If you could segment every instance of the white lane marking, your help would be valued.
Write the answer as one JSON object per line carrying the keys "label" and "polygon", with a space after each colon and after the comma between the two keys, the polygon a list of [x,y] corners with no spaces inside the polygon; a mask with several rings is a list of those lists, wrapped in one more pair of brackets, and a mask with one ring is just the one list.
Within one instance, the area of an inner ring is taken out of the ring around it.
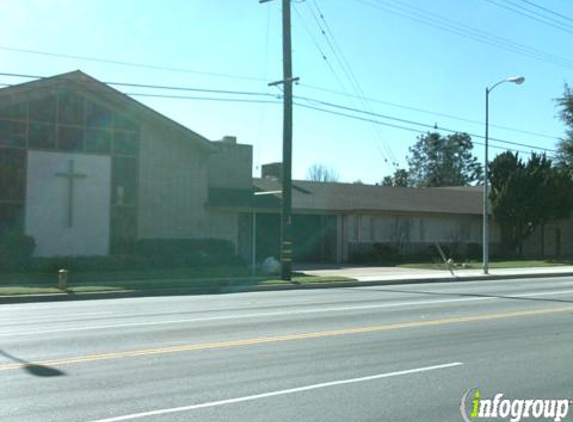
{"label": "white lane marking", "polygon": [[[156,321],[133,322],[127,323],[102,325],[35,330],[9,333],[0,333],[0,337],[6,337],[39,334],[44,334],[64,332],[84,331],[113,328],[133,327],[174,324],[180,324],[194,322],[205,322],[221,320],[229,320],[281,316],[286,315],[320,313],[361,310],[390,308],[423,305],[432,305],[437,304],[482,301],[493,300],[505,300],[503,293],[501,297],[493,296],[463,298],[428,301],[419,301],[346,307],[337,307],[314,309],[293,310],[280,312],[262,313],[255,313],[240,315],[231,315],[170,320]],[[513,298],[558,295],[573,293],[573,290],[564,290],[562,291],[539,292],[515,295],[505,294],[509,299]]]}
{"label": "white lane marking", "polygon": [[281,312],[263,313],[255,313],[240,315],[230,315],[211,317],[156,321],[135,322],[116,324],[61,328],[57,329],[40,330],[10,333],[0,333],[0,337],[50,333],[54,333],[76,331],[85,331],[111,328],[132,327],[173,324],[177,324],[193,322],[204,322],[222,320],[228,320],[278,316],[300,314],[361,310],[407,306],[434,304],[497,299],[488,297],[483,298],[448,299],[445,300],[431,301],[406,302],[386,304],[347,307],[295,310]]}
{"label": "white lane marking", "polygon": [[543,296],[547,296],[565,294],[573,293],[573,289],[569,290],[552,291],[548,292],[530,293],[525,294],[515,295],[515,297],[530,297],[538,295]]}
{"label": "white lane marking", "polygon": [[229,399],[203,403],[193,405],[163,409],[109,418],[91,421],[89,422],[116,422],[125,421],[155,416],[220,406],[268,398],[278,396],[291,394],[348,384],[364,382],[380,379],[412,374],[454,367],[464,365],[460,361],[446,364],[425,367],[381,374],[357,378],[347,379],[310,385],[294,388]]}
{"label": "white lane marking", "polygon": [[23,318],[19,315],[12,315],[12,321],[7,321],[5,316],[0,316],[0,325],[13,325],[15,320],[18,324],[24,323],[47,322],[60,322],[73,321],[73,319],[77,317],[94,316],[106,316],[113,315],[113,312],[109,311],[101,311],[99,312],[68,314],[56,315],[57,314],[39,315],[35,315],[28,318]]}

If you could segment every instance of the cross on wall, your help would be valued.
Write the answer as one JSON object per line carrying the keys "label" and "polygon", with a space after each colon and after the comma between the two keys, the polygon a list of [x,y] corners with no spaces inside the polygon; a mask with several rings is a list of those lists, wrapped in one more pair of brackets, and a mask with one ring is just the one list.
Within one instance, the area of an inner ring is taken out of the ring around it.
{"label": "cross on wall", "polygon": [[69,159],[69,166],[67,172],[61,172],[55,173],[56,177],[61,177],[67,179],[68,183],[68,210],[67,219],[68,227],[73,227],[73,204],[75,181],[77,180],[86,178],[88,176],[86,174],[76,173],[74,167],[74,161]]}

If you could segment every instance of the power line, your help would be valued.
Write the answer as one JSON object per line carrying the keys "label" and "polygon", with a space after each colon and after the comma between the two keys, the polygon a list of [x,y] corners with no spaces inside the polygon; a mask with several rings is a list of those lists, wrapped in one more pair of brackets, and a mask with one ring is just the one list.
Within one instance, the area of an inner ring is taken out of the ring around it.
{"label": "power line", "polygon": [[[431,125],[406,119],[399,118],[392,116],[374,113],[324,101],[315,99],[297,96],[296,98],[302,99],[314,103],[320,104],[326,106],[368,115],[374,117],[378,117],[403,123],[410,124],[430,129],[436,129],[447,132],[454,133],[458,133],[463,131],[440,127],[438,127]],[[489,140],[501,143],[529,148],[557,153],[557,151],[549,148],[543,148],[538,146],[510,141],[502,139],[489,137]],[[480,138],[484,138],[484,136],[472,133],[464,132],[473,137]]]}
{"label": "power line", "polygon": [[[369,98],[367,99],[371,102],[387,105],[398,108],[417,112],[435,116],[443,117],[468,123],[477,124],[483,126],[484,122],[461,117],[450,114],[431,111],[423,108],[409,106],[393,102],[385,101],[377,99]],[[510,131],[534,136],[549,139],[553,141],[559,140],[558,136],[552,136],[536,132],[513,128],[507,126],[494,124],[490,124],[490,127],[494,127]],[[315,86],[303,83],[300,83],[301,86],[316,90],[330,93],[341,96],[351,96],[351,95],[325,88]]]}
{"label": "power line", "polygon": [[[272,97],[281,100],[282,96],[264,92],[255,92],[213,89],[173,86],[166,86],[150,84],[137,84],[122,82],[103,82],[109,85],[171,90],[220,94],[242,95]],[[396,103],[365,97],[368,101],[392,106],[398,108],[419,112],[431,115],[443,117],[468,123],[483,125],[483,122],[460,117],[444,113],[440,113]],[[558,136],[551,136],[531,131],[523,130],[506,126],[490,124],[491,127],[495,127],[509,131],[515,132],[548,139],[554,141],[559,140]],[[357,96],[346,92],[341,92],[329,89],[301,83],[301,86],[317,90],[351,98],[357,98]],[[36,79],[46,79],[46,77],[36,75],[13,73],[0,72],[0,76]],[[3,87],[14,86],[11,84],[0,84]],[[144,96],[147,94],[141,93],[137,93],[138,96]],[[201,97],[188,97],[192,99]]]}
{"label": "power line", "polygon": [[[147,84],[142,84],[123,82],[117,82],[105,81],[104,84],[115,86],[133,87],[155,89],[180,91],[201,92],[207,93],[226,94],[238,95],[259,96],[276,97],[276,95],[270,93],[264,92],[237,91],[233,90],[208,89],[204,88],[198,88],[175,86],[171,86]],[[25,78],[36,79],[47,79],[46,77],[24,74],[8,73],[0,72],[0,76]]]}
{"label": "power line", "polygon": [[549,18],[538,13],[522,7],[513,2],[508,0],[504,0],[505,5],[495,0],[482,0],[514,13],[525,17],[532,20],[546,25],[553,28],[561,30],[570,34],[573,34],[573,27],[570,25],[562,23],[553,18]]}
{"label": "power line", "polygon": [[245,80],[263,82],[267,82],[264,79],[250,76],[211,72],[194,70],[182,68],[155,65],[100,58],[59,53],[26,49],[17,48],[4,46],[0,46],[0,50],[19,53],[39,55],[51,57],[80,60],[92,62],[102,63],[155,70],[194,74],[204,76]]}
{"label": "power line", "polygon": [[175,99],[196,100],[214,101],[227,102],[246,103],[269,104],[282,104],[282,101],[264,100],[253,99],[231,98],[226,98],[204,97],[191,96],[171,95],[154,94],[146,93],[123,93],[124,95],[133,96],[145,97],[158,98]]}
{"label": "power line", "polygon": [[[338,73],[334,68],[323,49],[313,35],[304,17],[299,11],[297,7],[295,7],[295,11],[303,25],[305,30],[311,39],[318,51],[322,59],[326,64],[330,71],[334,76],[337,82],[345,93],[347,93],[350,98],[358,98],[350,95],[345,83],[342,80]],[[324,37],[326,32],[311,9],[311,14],[317,25],[319,30]],[[336,59],[342,67],[340,60],[333,48],[333,45],[327,37],[327,42]],[[388,158],[380,149],[378,145],[375,145],[378,151],[384,159],[385,163],[388,163]],[[377,135],[377,126],[374,129]],[[343,67],[343,72],[346,72]],[[348,74],[346,74],[346,75],[348,79]]]}
{"label": "power line", "polygon": [[367,0],[353,0],[353,1],[417,22],[466,38],[527,57],[544,62],[549,63],[569,69],[573,69],[573,61],[528,46],[523,44],[482,31],[464,24],[460,24],[452,20],[431,12],[425,9],[404,4],[402,6],[399,1],[395,0],[391,3],[387,3],[383,0],[379,0],[375,4]]}
{"label": "power line", "polygon": [[[355,75],[348,61],[344,55],[333,34],[333,32],[316,0],[309,3],[309,9],[322,34],[326,40],[328,45],[346,76],[355,92],[364,109],[372,111],[358,80]],[[374,135],[378,138],[390,159],[392,165],[397,169],[397,160],[390,146],[383,138],[378,126],[373,126]],[[387,164],[388,161],[382,152],[378,149]],[[314,11],[312,7],[314,5]]]}
{"label": "power line", "polygon": [[[405,127],[381,122],[376,118],[381,118],[406,124],[418,126],[427,129],[436,129],[447,132],[453,133],[464,132],[473,137],[478,138],[485,138],[481,135],[459,130],[442,127],[437,128],[429,124],[374,112],[346,106],[338,104],[303,96],[295,96],[295,98],[302,100],[311,104],[318,104],[329,107],[366,115],[372,118],[370,119],[360,118],[356,116],[324,109],[311,105],[305,105],[297,102],[297,105],[321,111],[332,111],[332,114],[336,114],[372,123],[376,123],[381,126],[394,127],[402,129]],[[192,96],[165,94],[157,94],[137,92],[120,93],[129,96],[185,100],[212,101],[244,103],[273,104],[280,104],[280,96],[276,96],[277,100],[254,99],[219,97]],[[490,141],[539,150],[557,153],[557,150],[496,138],[489,137]],[[232,93],[246,93],[242,91],[209,90],[197,89],[202,92],[227,94]],[[124,83],[120,82],[119,85],[157,88],[163,88],[157,85],[136,84]],[[2,75],[36,78],[36,76],[17,74],[12,74],[0,73]],[[187,90],[197,90],[193,88],[176,87],[168,87],[172,89]],[[408,128],[412,131],[419,133],[420,131],[416,129]],[[14,86],[9,84],[2,84],[8,86]]]}
{"label": "power line", "polygon": [[335,77],[335,78],[344,91],[346,92],[346,88],[344,84],[336,71],[329,60],[326,54],[318,42],[313,35],[306,21],[303,16],[299,11],[296,5],[294,8],[295,12],[299,18],[303,25],[303,27],[317,49],[322,59],[327,65],[329,69]]}
{"label": "power line", "polygon": [[567,16],[544,7],[537,4],[531,1],[525,0],[519,0],[527,4],[539,9],[548,13],[559,17],[563,19],[568,21],[573,22],[573,18]]}
{"label": "power line", "polygon": [[[390,127],[402,130],[416,133],[421,134],[426,133],[423,131],[403,126],[389,123],[381,122],[370,118],[352,115],[347,113],[340,112],[326,109],[306,104],[298,103],[294,102],[297,106],[309,109],[352,119],[370,122],[384,126]],[[492,148],[502,150],[507,150],[515,152],[520,152],[525,154],[529,154],[533,151],[527,151],[515,148],[508,148],[500,146],[492,145],[490,143],[489,147]],[[472,141],[473,144],[480,145],[484,146],[486,144],[478,141]],[[555,155],[546,154],[547,157],[555,159],[557,158]]]}

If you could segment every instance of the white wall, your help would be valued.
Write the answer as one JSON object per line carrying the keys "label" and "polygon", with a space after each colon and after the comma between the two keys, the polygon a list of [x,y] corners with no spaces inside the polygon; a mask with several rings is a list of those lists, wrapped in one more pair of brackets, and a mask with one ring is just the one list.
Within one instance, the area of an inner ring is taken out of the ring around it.
{"label": "white wall", "polygon": [[[26,197],[25,230],[27,234],[33,236],[36,242],[35,256],[105,255],[109,253],[111,164],[110,157],[56,152],[34,151],[28,151]],[[69,189],[68,179],[57,177],[55,173],[68,173],[70,160],[73,160],[76,173],[83,173],[86,177],[75,181],[73,199],[73,225],[69,227],[68,219]]]}

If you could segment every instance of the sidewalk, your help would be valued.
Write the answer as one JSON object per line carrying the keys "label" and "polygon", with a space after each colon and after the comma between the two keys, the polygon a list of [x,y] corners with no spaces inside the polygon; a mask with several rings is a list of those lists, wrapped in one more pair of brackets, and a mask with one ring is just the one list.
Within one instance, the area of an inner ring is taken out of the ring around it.
{"label": "sidewalk", "polygon": [[453,268],[453,275],[446,268],[442,270],[418,269],[399,267],[367,267],[345,266],[334,266],[319,268],[315,266],[300,266],[296,270],[309,275],[320,276],[342,276],[356,279],[360,282],[378,281],[382,283],[387,282],[408,282],[424,280],[431,281],[474,280],[527,277],[531,278],[549,276],[560,276],[573,275],[573,266],[557,266],[514,268],[491,268],[488,275],[484,275],[482,269],[469,269]]}
{"label": "sidewalk", "polygon": [[[447,270],[416,269],[399,267],[320,266],[310,265],[302,266],[298,265],[293,270],[312,276],[339,276],[354,279],[346,281],[324,282],[297,284],[288,283],[280,284],[256,284],[255,280],[243,278],[231,279],[227,278],[219,280],[226,282],[226,288],[218,293],[255,292],[290,290],[357,287],[366,286],[377,286],[424,283],[433,282],[455,282],[487,280],[573,276],[573,266],[534,267],[520,268],[490,269],[489,275],[484,275],[481,269],[454,269],[452,274]],[[184,288],[172,288],[157,290],[79,293],[59,293],[4,296],[0,296],[0,304],[79,300],[164,296],[192,294],[198,293]],[[157,282],[164,281],[177,281],[183,284],[190,280],[153,280]]]}

